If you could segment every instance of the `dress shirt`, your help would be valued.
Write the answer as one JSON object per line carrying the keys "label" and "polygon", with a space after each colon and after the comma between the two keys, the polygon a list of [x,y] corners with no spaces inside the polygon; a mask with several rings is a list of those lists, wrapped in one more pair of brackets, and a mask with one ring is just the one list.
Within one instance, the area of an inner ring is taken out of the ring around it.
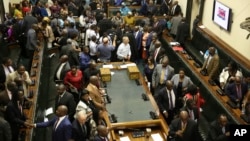
{"label": "dress shirt", "polygon": [[63,68],[66,63],[65,61],[65,63],[61,63],[61,64],[56,74],[57,79],[60,80],[61,73]]}
{"label": "dress shirt", "polygon": [[210,55],[208,58],[207,65],[206,63],[206,68],[207,68],[210,62],[213,57],[213,56]]}
{"label": "dress shirt", "polygon": [[89,43],[90,52],[90,56],[95,56],[97,52],[97,46],[96,42],[95,42],[91,40]]}
{"label": "dress shirt", "polygon": [[4,71],[5,71],[5,75],[8,76],[9,73],[14,72],[14,70],[12,66],[7,66],[3,65]]}
{"label": "dress shirt", "polygon": [[155,62],[160,49],[160,47],[159,47],[155,49],[154,56],[154,57]]}
{"label": "dress shirt", "polygon": [[123,57],[130,56],[131,56],[131,52],[130,45],[128,44],[121,43],[118,48],[117,52],[117,56],[119,60],[120,58],[121,60],[125,58]]}
{"label": "dress shirt", "polygon": [[188,111],[190,119],[195,120],[194,118],[194,114],[193,110],[188,109]]}
{"label": "dress shirt", "polygon": [[[169,108],[174,109],[175,107],[175,100],[176,98],[173,90],[169,90],[171,91],[167,90],[169,99]],[[170,96],[172,99],[172,104],[171,106],[171,101]],[[171,93],[171,97],[170,95]],[[174,107],[171,107],[172,106]]]}
{"label": "dress shirt", "polygon": [[59,121],[57,122],[56,123],[54,130],[55,129],[56,130],[59,125],[62,121],[63,120],[65,120],[63,119],[67,117],[65,116],[61,116],[63,117],[59,117]]}

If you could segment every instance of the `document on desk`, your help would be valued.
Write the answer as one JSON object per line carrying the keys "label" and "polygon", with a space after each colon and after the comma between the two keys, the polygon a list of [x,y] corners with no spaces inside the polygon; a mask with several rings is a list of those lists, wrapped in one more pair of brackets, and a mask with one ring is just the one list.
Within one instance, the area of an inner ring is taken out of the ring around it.
{"label": "document on desk", "polygon": [[120,137],[120,141],[130,141],[130,140],[128,136],[124,136],[126,137]]}
{"label": "document on desk", "polygon": [[163,141],[163,140],[160,134],[158,133],[154,134],[151,135],[151,136],[153,140],[154,141]]}
{"label": "document on desk", "polygon": [[107,64],[109,65],[103,65],[103,68],[108,68],[112,69],[113,67],[113,65],[111,64]]}
{"label": "document on desk", "polygon": [[120,65],[120,68],[126,68],[130,66],[136,66],[136,64],[134,63],[130,63],[128,64]]}

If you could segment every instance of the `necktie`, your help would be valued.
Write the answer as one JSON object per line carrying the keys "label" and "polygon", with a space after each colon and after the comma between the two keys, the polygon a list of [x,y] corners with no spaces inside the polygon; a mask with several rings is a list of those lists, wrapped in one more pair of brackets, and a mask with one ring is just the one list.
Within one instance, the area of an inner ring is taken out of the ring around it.
{"label": "necktie", "polygon": [[22,106],[21,102],[18,102],[18,107],[22,115]]}
{"label": "necktie", "polygon": [[237,95],[238,99],[241,99],[242,95],[241,90],[241,85],[237,85],[236,89],[237,91]]}
{"label": "necktie", "polygon": [[223,125],[222,130],[223,134],[225,134],[225,127]]}
{"label": "necktie", "polygon": [[190,119],[193,119],[194,121],[193,112],[192,110],[189,110],[189,115]]}
{"label": "necktie", "polygon": [[184,132],[186,127],[186,122],[182,122],[182,127],[181,131]]}
{"label": "necktie", "polygon": [[55,131],[58,125],[59,119],[58,117],[54,125],[54,129]]}
{"label": "necktie", "polygon": [[58,103],[59,103],[62,96],[59,95],[58,99]]}
{"label": "necktie", "polygon": [[12,72],[9,66],[7,66],[7,68],[10,74]]}
{"label": "necktie", "polygon": [[169,95],[170,106],[169,109],[173,109],[173,103],[171,91],[168,91]]}
{"label": "necktie", "polygon": [[165,75],[165,69],[163,68],[161,72],[160,80],[160,84],[163,84],[164,83]]}

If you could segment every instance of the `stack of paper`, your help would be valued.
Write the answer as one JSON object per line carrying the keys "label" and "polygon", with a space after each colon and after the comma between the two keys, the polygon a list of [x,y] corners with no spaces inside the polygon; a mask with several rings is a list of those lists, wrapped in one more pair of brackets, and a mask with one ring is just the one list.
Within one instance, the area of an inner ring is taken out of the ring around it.
{"label": "stack of paper", "polygon": [[154,141],[163,141],[163,140],[160,134],[158,133],[154,134],[151,135],[151,136],[153,140]]}
{"label": "stack of paper", "polygon": [[113,67],[113,65],[111,64],[107,65],[103,65],[103,68],[108,68],[112,69]]}
{"label": "stack of paper", "polygon": [[120,137],[120,141],[130,141],[130,140],[128,136],[124,136],[126,137]]}

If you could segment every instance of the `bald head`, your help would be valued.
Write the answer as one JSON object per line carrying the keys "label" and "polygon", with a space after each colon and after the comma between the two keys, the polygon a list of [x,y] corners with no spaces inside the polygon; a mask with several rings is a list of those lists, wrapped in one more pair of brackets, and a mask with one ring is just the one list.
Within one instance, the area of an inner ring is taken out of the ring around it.
{"label": "bald head", "polygon": [[92,76],[90,76],[90,81],[89,79],[90,83],[91,83],[95,85],[98,81],[98,77],[94,75]]}
{"label": "bald head", "polygon": [[63,63],[68,61],[68,56],[66,55],[62,55],[60,58],[60,62]]}
{"label": "bald head", "polygon": [[104,37],[103,40],[103,44],[107,44],[108,42],[108,37]]}
{"label": "bald head", "polygon": [[85,123],[87,119],[87,115],[84,110],[80,111],[79,111],[76,116],[77,119],[80,124],[84,124]]}
{"label": "bald head", "polygon": [[155,48],[157,48],[161,46],[161,42],[157,40],[155,43]]}
{"label": "bald head", "polygon": [[60,117],[67,115],[68,111],[68,110],[67,106],[63,105],[61,105],[57,107],[56,114],[59,118]]}
{"label": "bald head", "polygon": [[216,50],[214,47],[210,47],[209,50],[209,54],[213,56],[215,54]]}
{"label": "bald head", "polygon": [[100,136],[105,137],[108,135],[108,130],[106,126],[102,125],[98,125],[97,130],[97,131]]}
{"label": "bald head", "polygon": [[179,115],[181,120],[184,122],[186,122],[187,121],[189,116],[187,111],[186,110],[182,110],[180,113],[180,115]]}
{"label": "bald head", "polygon": [[168,63],[169,65],[169,60],[167,56],[164,56],[162,59],[162,63],[161,61],[162,65],[163,68],[167,67]]}
{"label": "bald head", "polygon": [[166,86],[168,90],[172,90],[173,86],[173,82],[169,80],[166,81]]}

